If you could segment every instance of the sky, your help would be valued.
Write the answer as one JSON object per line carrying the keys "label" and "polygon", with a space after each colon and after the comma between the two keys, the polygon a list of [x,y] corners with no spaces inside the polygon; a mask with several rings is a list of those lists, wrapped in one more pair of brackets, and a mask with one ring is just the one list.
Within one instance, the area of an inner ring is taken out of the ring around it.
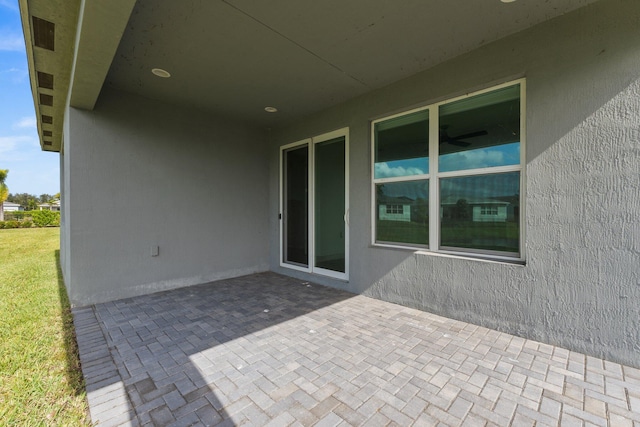
{"label": "sky", "polygon": [[[509,196],[519,194],[520,180],[519,172],[511,172],[486,175],[478,175],[449,178],[440,178],[440,196],[442,201],[465,199],[478,200]],[[443,172],[511,165],[517,165],[520,161],[520,142],[511,143],[474,149],[473,146],[457,152],[440,155],[438,161],[439,172]],[[375,163],[375,179],[409,177],[429,173],[428,165],[429,157],[420,157]],[[407,197],[413,200],[420,198],[428,199],[428,180],[409,180],[382,184],[383,194],[390,197]]]}
{"label": "sky", "polygon": [[28,193],[36,195],[47,194],[54,195],[60,191],[59,178],[59,154],[41,151],[37,131],[34,104],[31,92],[26,53],[18,5],[18,0],[0,0],[0,169],[9,169],[6,181],[10,193]]}
{"label": "sky", "polygon": [[[438,163],[439,171],[443,172],[511,165],[516,165],[520,163],[520,142],[504,144],[473,149],[473,145],[468,149],[452,153],[444,154],[439,156]],[[429,173],[428,165],[429,161],[428,157],[420,157],[375,163],[375,179],[409,176]]]}

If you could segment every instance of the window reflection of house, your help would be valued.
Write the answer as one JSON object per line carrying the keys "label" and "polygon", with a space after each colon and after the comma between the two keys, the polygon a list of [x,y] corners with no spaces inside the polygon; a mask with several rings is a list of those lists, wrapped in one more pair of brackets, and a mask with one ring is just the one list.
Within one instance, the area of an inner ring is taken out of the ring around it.
{"label": "window reflection of house", "polygon": [[501,205],[496,204],[490,205],[486,204],[475,206],[473,206],[473,218],[472,216],[474,222],[503,222],[507,220],[507,207],[508,203],[504,202],[497,202]]}
{"label": "window reflection of house", "polygon": [[409,222],[411,221],[411,206],[414,201],[406,197],[386,197],[379,205],[379,219],[382,220]]}
{"label": "window reflection of house", "polygon": [[513,220],[513,218],[509,218],[509,211],[513,211],[513,209],[508,209],[510,203],[505,201],[490,199],[459,199],[449,198],[441,202],[441,209],[440,213],[442,219],[459,220],[470,220],[474,222],[505,222],[509,220]]}
{"label": "window reflection of house", "polygon": [[493,206],[490,206],[484,205],[480,207],[481,209],[480,213],[482,214],[480,215],[498,215],[498,211],[497,207]]}

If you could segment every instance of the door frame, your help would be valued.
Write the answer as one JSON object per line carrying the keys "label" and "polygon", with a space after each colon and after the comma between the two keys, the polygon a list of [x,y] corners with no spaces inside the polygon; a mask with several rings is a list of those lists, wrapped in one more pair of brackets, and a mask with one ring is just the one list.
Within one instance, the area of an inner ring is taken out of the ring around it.
{"label": "door frame", "polygon": [[[279,242],[279,256],[280,266],[291,269],[330,277],[343,280],[349,279],[349,201],[349,127],[336,130],[281,146],[279,150],[279,221],[280,225]],[[315,146],[319,143],[344,136],[344,175],[345,181],[344,219],[345,273],[321,268],[315,266],[315,162]],[[304,146],[308,146],[308,190],[307,194],[308,212],[308,263],[306,267],[285,262],[284,257],[284,183],[284,154],[286,150]]]}

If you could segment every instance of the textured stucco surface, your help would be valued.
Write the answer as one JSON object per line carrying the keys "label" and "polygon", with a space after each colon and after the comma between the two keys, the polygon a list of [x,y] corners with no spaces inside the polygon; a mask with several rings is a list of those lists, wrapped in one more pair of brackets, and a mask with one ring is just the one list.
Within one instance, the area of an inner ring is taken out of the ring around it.
{"label": "textured stucco surface", "polygon": [[[347,126],[350,130],[350,278],[348,282],[313,276],[314,281],[493,328],[640,367],[640,31],[640,2],[628,0],[604,0],[479,49],[409,78],[310,117],[295,125],[270,134],[270,264],[273,271],[307,279],[312,276],[279,266],[278,177],[278,146]],[[527,78],[526,125],[525,266],[441,256],[371,246],[370,120],[521,77]]]}
{"label": "textured stucco surface", "polygon": [[[69,109],[64,151],[63,201],[64,211],[62,255],[64,275],[71,302],[77,306],[268,270],[268,226],[265,214],[268,204],[268,165],[264,160],[266,153],[263,133],[242,125],[217,120],[206,114],[176,108],[120,92],[104,90],[95,109],[91,112]],[[151,256],[152,246],[159,246],[159,256]]]}

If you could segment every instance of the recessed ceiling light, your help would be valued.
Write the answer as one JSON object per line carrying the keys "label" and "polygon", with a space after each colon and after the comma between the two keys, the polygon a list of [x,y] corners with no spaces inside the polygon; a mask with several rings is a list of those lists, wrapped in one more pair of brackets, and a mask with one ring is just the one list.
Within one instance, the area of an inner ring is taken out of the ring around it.
{"label": "recessed ceiling light", "polygon": [[501,2],[506,3],[511,3],[517,1],[515,0],[500,0]]}
{"label": "recessed ceiling light", "polygon": [[159,68],[155,68],[151,70],[153,74],[159,77],[165,78],[169,78],[171,75],[169,72],[163,69]]}
{"label": "recessed ceiling light", "polygon": [[276,108],[272,106],[268,106],[264,108],[265,111],[271,113],[276,113],[278,111],[277,108]]}

